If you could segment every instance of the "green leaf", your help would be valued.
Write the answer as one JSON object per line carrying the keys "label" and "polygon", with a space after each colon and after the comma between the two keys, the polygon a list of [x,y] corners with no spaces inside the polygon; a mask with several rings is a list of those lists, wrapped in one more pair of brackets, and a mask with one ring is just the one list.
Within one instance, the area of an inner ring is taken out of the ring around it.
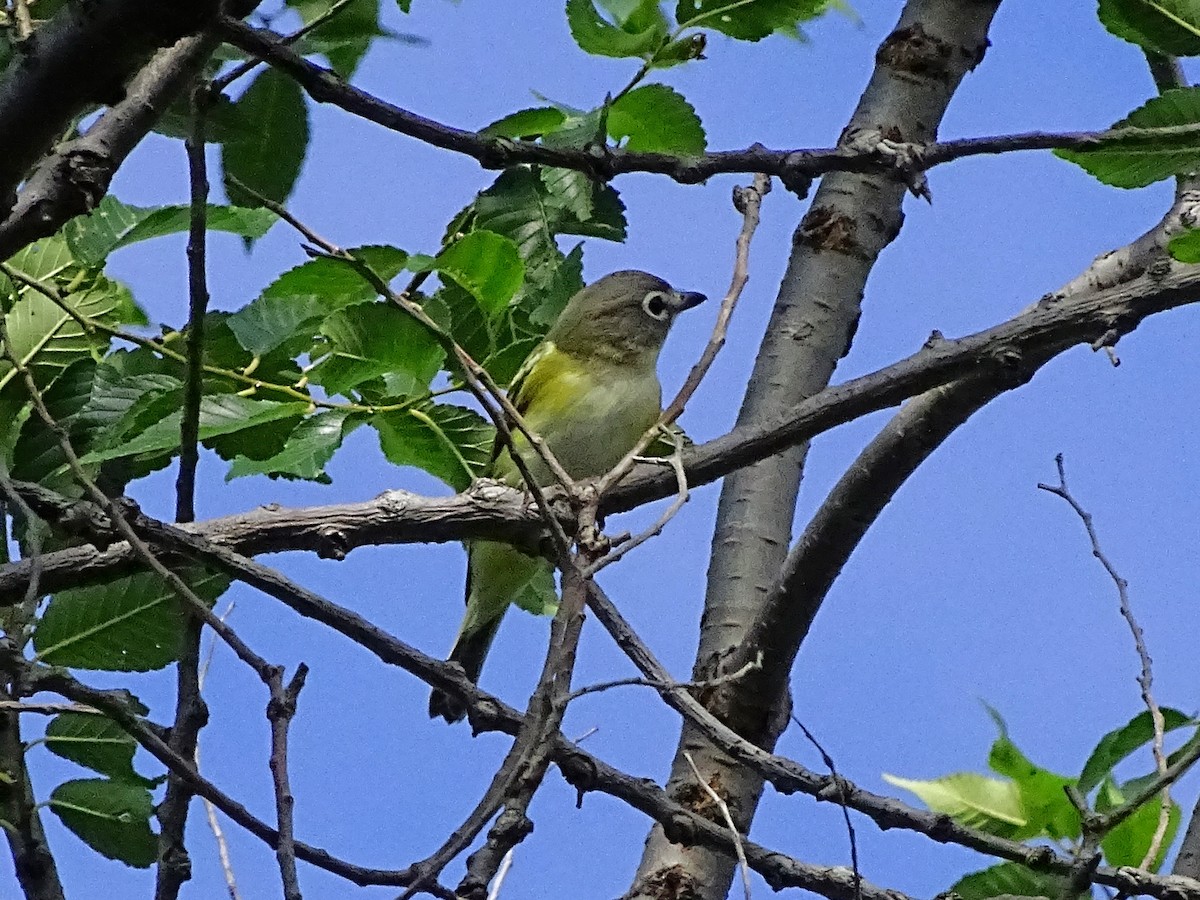
{"label": "green leaf", "polygon": [[[36,626],[33,637],[37,659],[48,664],[75,668],[130,672],[150,671],[164,667],[177,658],[183,634],[182,601],[162,578],[152,572],[143,572],[96,586],[63,590],[53,596]],[[195,569],[179,569],[176,574],[203,600],[212,603],[228,586],[229,578]]]}
{"label": "green leaf", "polygon": [[450,277],[475,297],[486,314],[494,315],[505,307],[523,283],[525,267],[516,244],[511,239],[487,230],[475,230],[446,247],[436,258],[436,267],[439,272]]}
{"label": "green leaf", "polygon": [[266,459],[257,460],[242,456],[235,458],[225,480],[250,475],[259,474],[290,479],[310,480],[325,484],[332,483],[324,468],[349,432],[362,421],[348,410],[329,410],[320,412],[305,419],[297,425],[288,438],[282,450]]}
{"label": "green leaf", "polygon": [[559,256],[547,265],[532,271],[530,277],[529,304],[531,324],[538,327],[538,336],[542,335],[557,318],[571,298],[584,287],[582,272],[583,243],[578,243],[568,254]]}
{"label": "green leaf", "polygon": [[[223,94],[213,99],[205,118],[205,139],[207,143],[223,143],[233,139],[253,126],[243,120],[234,102]],[[182,96],[177,97],[153,126],[154,132],[178,139],[187,139],[192,133],[192,116],[189,97],[185,91]]]}
{"label": "green leaf", "polygon": [[[138,207],[125,204],[107,194],[92,213],[71,220],[63,227],[63,233],[73,254],[79,262],[89,265],[101,263],[114,250],[148,239],[187,231],[190,226],[190,209],[186,206]],[[206,225],[208,230],[229,232],[248,238],[261,238],[279,218],[268,209],[227,206],[209,204],[207,208]]]}
{"label": "green leaf", "polygon": [[1010,781],[1001,781],[973,773],[957,773],[930,780],[913,780],[896,777],[885,773],[882,777],[889,783],[916,794],[932,811],[949,815],[961,823],[1001,837],[1020,839],[1014,836],[1028,833],[1028,822],[1017,785]]}
{"label": "green leaf", "polygon": [[415,466],[441,479],[457,491],[465,490],[473,480],[483,474],[490,461],[494,432],[493,427],[472,410],[451,405],[426,403],[406,410],[378,413],[371,417],[370,423],[379,432],[381,446],[386,457],[395,464]]}
{"label": "green leaf", "polygon": [[444,358],[444,351],[427,329],[401,310],[389,304],[373,303],[348,307],[329,316],[321,323],[320,331],[327,340],[324,357],[309,373],[310,380],[322,386],[331,394],[343,394],[363,382],[388,373],[407,376],[406,394],[423,392],[439,369]]}
{"label": "green leaf", "polygon": [[[1154,724],[1148,709],[1133,717],[1127,724],[1104,735],[1095,747],[1084,766],[1078,781],[1078,789],[1086,796],[1109,775],[1117,764],[1141,747],[1151,742],[1154,736]],[[1164,719],[1165,733],[1195,724],[1194,719],[1175,709],[1163,707],[1161,711]]]}
{"label": "green leaf", "polygon": [[691,104],[671,88],[661,84],[650,84],[634,89],[611,104],[607,121],[608,133],[616,141],[626,138],[625,148],[641,152],[658,152],[685,155],[700,155],[706,151],[706,137],[699,118]]}
{"label": "green leaf", "polygon": [[[290,270],[268,286],[260,296],[227,319],[227,323],[243,348],[257,355],[266,354],[294,340],[300,341],[304,346],[295,348],[296,354],[307,350],[316,332],[316,327],[324,317],[347,306],[372,300],[377,296],[375,288],[347,262],[321,256]],[[405,251],[389,246],[365,246],[350,251],[385,281],[389,281],[405,268],[409,258]]]}
{"label": "green leaf", "polygon": [[643,57],[651,54],[664,43],[667,34],[666,19],[652,20],[639,29],[640,22],[630,27],[636,30],[626,30],[605,20],[597,10],[592,0],[566,0],[566,14],[572,36],[581,49],[590,54],[611,57]]}
{"label": "green leaf", "polygon": [[1168,241],[1167,249],[1172,258],[1184,263],[1193,264],[1200,263],[1200,229],[1191,229],[1175,236]]}
{"label": "green leaf", "polygon": [[[311,405],[304,401],[275,402],[230,394],[205,396],[201,398],[199,414],[199,439],[207,443],[217,438],[285,419],[300,418],[311,410]],[[164,409],[160,404],[157,409],[170,412],[152,423],[133,438],[123,439],[116,445],[109,442],[84,456],[82,461],[89,464],[124,457],[178,450],[182,414],[177,401],[172,397],[168,396],[161,399],[169,405]]]}
{"label": "green leaf", "polygon": [[[1161,812],[1161,796],[1155,795],[1141,805],[1127,818],[1108,833],[1100,842],[1107,864],[1117,867],[1125,866],[1140,867],[1149,849],[1158,825]],[[1140,788],[1130,781],[1123,789],[1117,787],[1111,778],[1106,777],[1097,796],[1096,812],[1106,813],[1124,804]],[[1180,821],[1180,810],[1178,804],[1171,800],[1167,828],[1157,854],[1150,866],[1151,871],[1158,871],[1175,837]]]}
{"label": "green leaf", "polygon": [[99,773],[122,781],[143,783],[149,786],[150,782],[137,774],[133,768],[132,761],[138,745],[134,739],[116,723],[102,715],[68,712],[57,715],[47,726],[44,739],[47,749],[59,756],[77,763]]}
{"label": "green leaf", "polygon": [[800,23],[817,17],[832,4],[827,0],[741,0],[735,3],[728,0],[679,0],[676,7],[676,19],[680,27],[697,27],[712,28],[738,40],[758,41],[776,32],[794,33]]}
{"label": "green leaf", "polygon": [[[40,416],[35,414],[30,416],[22,425],[12,455],[11,474],[14,478],[59,487],[48,483],[49,476],[67,463],[58,432],[47,426]],[[52,417],[71,436],[73,448],[79,450],[76,420],[89,401],[97,368],[96,362],[91,357],[78,360],[67,368],[42,394],[42,398]],[[74,479],[67,479],[69,485]]]}
{"label": "green leaf", "polygon": [[536,107],[518,111],[493,122],[480,130],[480,134],[513,138],[535,138],[560,129],[567,116],[559,109],[552,107]]}
{"label": "green leaf", "polygon": [[259,206],[254,197],[238,190],[228,178],[234,177],[262,196],[281,203],[289,196],[299,175],[306,154],[309,137],[308,116],[302,88],[293,80],[271,67],[260,73],[237,102],[239,114],[255,125],[253,129],[222,145],[222,162],[226,178],[226,191],[231,200],[242,206]]}
{"label": "green leaf", "polygon": [[1017,863],[1005,862],[968,875],[956,882],[950,889],[963,900],[989,900],[1002,895],[1057,898],[1061,896],[1063,886],[1061,876],[1035,872]]}
{"label": "green leaf", "polygon": [[1019,750],[1009,737],[1003,720],[995,710],[988,706],[989,712],[1002,732],[991,748],[988,761],[992,770],[1011,779],[1018,788],[1022,808],[1027,819],[1027,828],[1016,840],[1045,835],[1057,840],[1078,838],[1081,828],[1078,813],[1071,804],[1064,789],[1075,784],[1074,780],[1057,774],[1034,764]]}
{"label": "green leaf", "polygon": [[1169,90],[1151,100],[1124,119],[1114,124],[1113,129],[1131,128],[1146,129],[1142,134],[1104,139],[1092,150],[1055,150],[1056,155],[1080,166],[1103,183],[1122,188],[1138,188],[1177,175],[1187,175],[1200,169],[1200,127],[1187,134],[1171,134],[1163,130],[1179,126],[1194,126],[1200,123],[1200,86]]}
{"label": "green leaf", "polygon": [[153,806],[151,795],[145,787],[128,782],[105,779],[71,780],[60,785],[52,792],[48,804],[67,828],[94,850],[107,857],[137,868],[149,868],[157,858],[157,838],[149,827]]}
{"label": "green leaf", "polygon": [[1098,14],[1101,22],[1112,34],[1152,52],[1168,56],[1200,56],[1200,4],[1193,0],[1100,0]]}
{"label": "green leaf", "polygon": [[[97,276],[92,285],[60,298],[65,309],[42,293],[31,289],[22,291],[4,319],[12,353],[29,368],[39,386],[45,386],[76,360],[97,356],[109,345],[109,337],[98,332],[87,333],[72,314],[112,326],[129,323],[140,324],[145,318],[125,287],[102,276]],[[0,362],[0,388],[18,377],[8,361]]]}

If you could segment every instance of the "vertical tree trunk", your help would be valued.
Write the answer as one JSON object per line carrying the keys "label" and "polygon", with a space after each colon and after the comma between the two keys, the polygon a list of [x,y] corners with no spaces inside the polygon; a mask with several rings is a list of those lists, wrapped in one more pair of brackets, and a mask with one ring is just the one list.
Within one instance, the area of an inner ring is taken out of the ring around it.
{"label": "vertical tree trunk", "polygon": [[[794,236],[793,251],[738,419],[738,425],[764,421],[827,386],[838,361],[849,349],[860,314],[865,284],[874,261],[900,230],[906,183],[897,175],[836,173],[825,177]],[[1000,0],[909,0],[896,27],[878,49],[874,74],[839,143],[931,142],[951,97],[964,75],[982,59],[989,25]],[[711,677],[743,638],[755,618],[787,552],[807,446],[799,447],[727,477],[720,502],[694,678]],[[672,845],[657,827],[650,833],[630,897],[718,900],[726,896],[734,870],[733,859],[706,850]],[[731,762],[685,724],[667,788],[675,800],[704,813],[709,803],[684,755],[689,752],[706,781],[726,799],[741,830],[747,831],[762,792],[762,779]],[[786,723],[790,705],[785,684],[770,692],[752,677],[734,682],[704,701],[713,712],[749,740],[771,749]]]}

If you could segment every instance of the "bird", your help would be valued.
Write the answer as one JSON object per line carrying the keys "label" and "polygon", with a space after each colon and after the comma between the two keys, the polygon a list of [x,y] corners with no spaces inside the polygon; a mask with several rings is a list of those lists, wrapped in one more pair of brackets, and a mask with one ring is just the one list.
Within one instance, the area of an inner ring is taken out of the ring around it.
{"label": "bird", "polygon": [[[677,315],[707,300],[703,293],[676,290],[663,279],[636,269],[608,274],[574,294],[540,343],[531,351],[508,386],[507,395],[531,432],[539,436],[573,481],[596,477],[610,471],[661,417],[661,388],[657,373],[658,354]],[[495,634],[508,607],[538,579],[552,579],[550,562],[501,542],[478,540],[467,542],[466,614],[447,660],[459,664],[472,682],[477,682]],[[496,437],[487,476],[511,486],[521,488],[524,482],[508,448]],[[512,430],[513,445],[534,480],[542,487],[555,481],[545,461],[519,431]],[[429,715],[454,723],[466,717],[465,705],[446,693],[434,690],[429,700]]]}

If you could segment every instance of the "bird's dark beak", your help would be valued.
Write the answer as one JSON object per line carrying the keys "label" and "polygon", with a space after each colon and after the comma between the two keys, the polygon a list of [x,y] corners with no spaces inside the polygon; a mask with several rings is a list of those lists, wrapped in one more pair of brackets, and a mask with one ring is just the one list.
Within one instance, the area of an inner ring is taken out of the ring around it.
{"label": "bird's dark beak", "polygon": [[676,313],[693,308],[706,301],[707,299],[706,295],[696,292],[680,292],[677,294]]}

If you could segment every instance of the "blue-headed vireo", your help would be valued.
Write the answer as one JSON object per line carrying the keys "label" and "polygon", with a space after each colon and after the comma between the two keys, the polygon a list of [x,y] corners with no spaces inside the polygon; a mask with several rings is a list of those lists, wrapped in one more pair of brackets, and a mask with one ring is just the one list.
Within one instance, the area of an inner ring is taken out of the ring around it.
{"label": "blue-headed vireo", "polygon": [[[661,278],[631,270],[612,273],[578,292],[568,303],[544,339],[529,355],[508,387],[509,397],[531,431],[540,436],[569,475],[575,480],[600,476],[617,464],[661,415],[661,389],[656,370],[658,355],[676,315],[704,301],[704,294],[677,291]],[[550,563],[503,543],[488,541],[468,542],[467,612],[448,660],[459,663],[472,680],[477,680],[489,648],[506,609],[537,579],[549,579]],[[513,430],[514,446],[534,479],[542,486],[554,482],[547,465],[523,436]],[[523,480],[507,449],[497,441],[489,474],[493,478],[519,488]],[[429,713],[452,722],[463,719],[466,709],[451,696],[434,691],[429,702]]]}

